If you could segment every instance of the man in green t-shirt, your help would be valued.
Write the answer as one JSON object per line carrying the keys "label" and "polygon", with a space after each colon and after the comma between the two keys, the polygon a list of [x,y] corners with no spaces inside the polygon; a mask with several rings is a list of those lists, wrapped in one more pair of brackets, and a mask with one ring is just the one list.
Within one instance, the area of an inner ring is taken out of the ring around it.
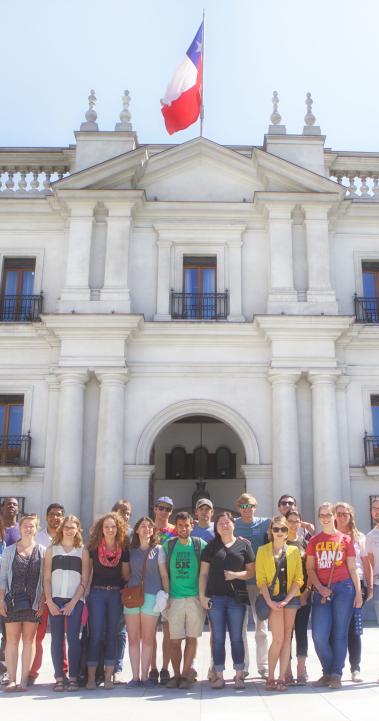
{"label": "man in green t-shirt", "polygon": [[[207,543],[199,538],[190,538],[193,527],[193,520],[190,514],[186,512],[181,512],[176,515],[175,524],[177,538],[168,539],[163,545],[170,579],[170,599],[169,606],[166,612],[169,624],[171,655],[171,660],[174,671],[174,676],[167,684],[167,688],[178,688],[187,689],[192,686],[191,673],[191,666],[196,654],[197,644],[197,638],[201,636],[204,623],[205,613],[200,604],[198,584],[201,552]],[[182,643],[185,639],[185,644],[183,656],[183,667],[181,672],[182,654]]]}

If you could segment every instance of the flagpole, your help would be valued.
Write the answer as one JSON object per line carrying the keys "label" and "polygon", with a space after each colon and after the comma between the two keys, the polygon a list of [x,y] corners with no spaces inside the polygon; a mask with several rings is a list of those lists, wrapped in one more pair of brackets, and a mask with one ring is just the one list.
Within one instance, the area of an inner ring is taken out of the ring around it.
{"label": "flagpole", "polygon": [[203,32],[202,55],[202,60],[201,83],[201,96],[200,119],[200,137],[203,137],[203,132],[204,110],[204,101],[203,103],[204,95],[204,83],[203,79],[204,75],[204,67],[205,45],[205,10],[203,7]]}

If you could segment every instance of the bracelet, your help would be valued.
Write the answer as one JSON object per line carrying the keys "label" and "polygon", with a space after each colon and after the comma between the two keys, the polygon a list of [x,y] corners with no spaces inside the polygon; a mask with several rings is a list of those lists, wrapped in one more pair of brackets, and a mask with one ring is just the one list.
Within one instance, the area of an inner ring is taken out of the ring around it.
{"label": "bracelet", "polygon": [[305,590],[311,591],[312,590],[312,586],[306,586],[306,589]]}

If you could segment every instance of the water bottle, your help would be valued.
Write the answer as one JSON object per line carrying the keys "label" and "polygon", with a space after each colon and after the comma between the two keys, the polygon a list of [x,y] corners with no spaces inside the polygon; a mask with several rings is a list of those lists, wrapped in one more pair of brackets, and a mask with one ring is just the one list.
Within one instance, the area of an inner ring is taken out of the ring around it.
{"label": "water bottle", "polygon": [[357,635],[362,635],[363,633],[362,613],[362,609],[360,608],[355,608],[353,614],[353,622],[354,634]]}

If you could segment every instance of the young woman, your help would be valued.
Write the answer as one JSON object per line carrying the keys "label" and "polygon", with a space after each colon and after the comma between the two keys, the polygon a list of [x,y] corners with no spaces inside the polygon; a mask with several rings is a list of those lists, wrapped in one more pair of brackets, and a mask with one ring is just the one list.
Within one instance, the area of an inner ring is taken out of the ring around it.
{"label": "young woman", "polygon": [[217,678],[210,684],[213,689],[222,689],[225,685],[223,674],[225,667],[225,636],[227,628],[230,638],[233,667],[236,671],[235,680],[235,689],[245,689],[244,678],[244,659],[243,626],[246,607],[237,600],[235,589],[244,589],[244,581],[254,576],[254,555],[250,542],[244,539],[235,537],[233,517],[229,512],[225,511],[216,515],[215,524],[215,539],[208,544],[202,552],[199,582],[199,597],[202,606],[208,613],[212,634],[211,644],[214,670]]}
{"label": "young woman", "polygon": [[105,673],[104,688],[111,690],[113,686],[112,678],[117,654],[117,635],[119,620],[121,612],[121,597],[120,590],[129,577],[129,553],[127,547],[127,535],[125,522],[119,513],[111,512],[98,519],[90,530],[90,539],[88,547],[90,558],[90,570],[92,574],[91,588],[87,603],[88,607],[90,636],[87,654],[88,679],[87,686],[89,690],[96,690],[95,676],[100,654],[100,645],[105,635],[105,657],[104,661]]}
{"label": "young woman", "polygon": [[[121,612],[117,634],[116,661],[113,676],[113,683],[118,684],[123,683],[123,664],[126,645],[126,629],[123,615]],[[121,499],[116,501],[111,510],[120,514],[124,520],[126,525],[128,539],[130,541],[133,533],[133,529],[129,525],[130,518],[132,513],[131,501],[125,499]]]}
{"label": "young woman", "polygon": [[88,551],[83,544],[82,531],[79,519],[72,515],[68,515],[64,519],[45,555],[45,570],[44,585],[46,600],[50,616],[51,640],[51,650],[56,682],[53,690],[60,692],[65,691],[63,670],[64,652],[63,654],[65,630],[67,635],[68,649],[69,683],[67,687],[67,691],[75,691],[79,689],[77,678],[79,673],[81,649],[79,636],[83,609],[84,595],[89,579],[89,556]]}
{"label": "young woman", "polygon": [[[297,547],[301,555],[303,572],[304,582],[300,590],[300,606],[296,613],[294,626],[296,641],[297,671],[297,676],[296,681],[297,685],[305,685],[307,681],[306,661],[308,653],[308,638],[307,631],[311,607],[309,601],[310,590],[307,587],[306,560],[305,550],[311,535],[301,527],[301,517],[296,507],[285,514],[288,524],[287,546],[293,545]],[[290,662],[286,676],[286,683],[293,683],[293,680]]]}
{"label": "young woman", "polygon": [[[35,543],[35,538],[38,528],[38,517],[34,514],[28,514],[21,518],[19,525],[20,540],[5,549],[1,560],[0,581],[0,613],[6,625],[6,644],[5,653],[8,676],[8,682],[3,691],[10,692],[17,690],[28,691],[27,681],[34,653],[34,644],[37,626],[40,621],[44,603],[43,590],[43,568],[45,548]],[[18,687],[16,681],[18,659],[18,649],[21,637],[23,646],[22,655],[21,682]]]}
{"label": "young woman", "polygon": [[[268,533],[270,542],[262,546],[258,549],[256,561],[256,581],[259,589],[270,609],[269,624],[272,634],[272,640],[268,656],[269,672],[266,686],[267,690],[287,691],[285,680],[290,656],[290,647],[292,634],[296,613],[300,605],[300,589],[303,584],[303,575],[301,557],[297,546],[286,544],[288,536],[288,520],[283,516],[277,515],[271,521]],[[275,682],[275,670],[279,660],[279,679]],[[269,590],[277,571],[277,577],[271,596]]]}
{"label": "young woman", "polygon": [[322,531],[311,538],[306,549],[308,582],[314,589],[312,608],[312,635],[316,652],[321,663],[323,674],[313,685],[317,687],[327,686],[333,689],[341,688],[341,678],[347,650],[349,626],[354,607],[362,607],[361,585],[356,568],[354,544],[351,537],[336,530],[335,525],[336,518],[334,505],[326,502],[319,507],[318,516]]}
{"label": "young woman", "polygon": [[[365,542],[365,535],[358,530],[355,523],[354,509],[350,504],[343,502],[339,502],[335,505],[336,515],[336,527],[339,532],[350,537],[354,545],[355,553],[356,567],[361,587],[363,603],[368,597],[372,590],[373,583],[372,574],[372,568],[366,553]],[[363,680],[360,674],[361,650],[361,636],[354,633],[354,619],[352,618],[349,628],[348,635],[348,647],[352,681],[359,683]]]}
{"label": "young woman", "polygon": [[[154,640],[159,612],[153,611],[158,591],[163,589],[167,594],[169,590],[169,581],[166,566],[166,557],[161,552],[161,546],[157,544],[155,525],[150,517],[142,517],[135,523],[130,550],[130,576],[128,586],[133,587],[141,584],[143,574],[144,595],[144,602],[141,607],[133,608],[124,607],[124,611],[129,643],[129,653],[133,677],[128,686],[134,687],[140,685],[148,687],[155,686],[155,682],[147,677],[151,662]],[[146,562],[144,574],[143,572],[145,558]]]}

